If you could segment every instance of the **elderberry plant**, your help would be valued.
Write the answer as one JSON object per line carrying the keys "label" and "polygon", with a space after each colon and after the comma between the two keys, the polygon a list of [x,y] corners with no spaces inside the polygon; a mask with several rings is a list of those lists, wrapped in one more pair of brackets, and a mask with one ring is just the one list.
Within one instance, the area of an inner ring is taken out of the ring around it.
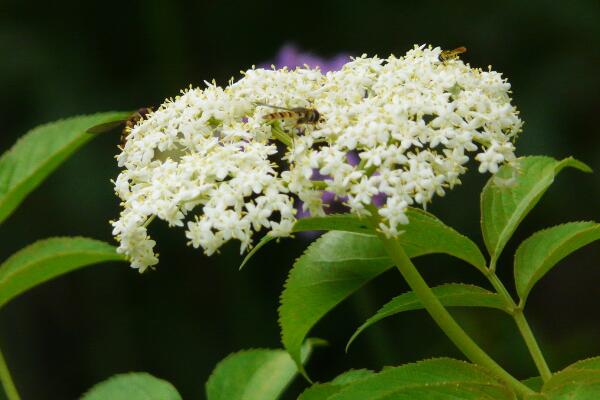
{"label": "elderberry plant", "polygon": [[[182,230],[188,244],[211,256],[230,240],[238,240],[245,262],[271,240],[313,230],[326,231],[295,261],[281,295],[279,313],[283,350],[245,350],[223,359],[205,384],[208,400],[278,399],[299,371],[306,379],[307,387],[298,400],[388,399],[594,399],[600,397],[600,357],[579,361],[560,371],[551,370],[523,312],[533,286],[564,257],[600,237],[600,224],[592,221],[571,222],[538,231],[519,245],[514,256],[515,297],[496,274],[499,257],[516,229],[564,167],[590,172],[588,166],[572,158],[558,160],[543,156],[516,157],[515,142],[524,125],[511,99],[510,84],[497,71],[473,68],[459,59],[440,59],[441,49],[417,45],[401,57],[358,57],[327,73],[316,67],[251,69],[223,88],[212,81],[203,88],[189,88],[160,106],[133,126],[117,159],[121,170],[113,185],[123,207],[117,220],[111,222],[118,248],[90,241],[72,246],[65,242],[30,246],[7,260],[0,268],[0,305],[39,283],[70,270],[102,260],[126,260],[141,273],[158,264],[157,244],[148,234],[147,227],[156,218]],[[372,371],[363,369],[346,371],[329,382],[311,383],[306,362],[320,340],[306,338],[317,322],[372,279],[395,267],[412,289],[391,299],[352,334],[348,346],[364,331],[381,320],[409,310],[425,309],[468,361],[439,358]],[[0,158],[0,216],[5,217],[67,155],[90,138],[89,128],[121,120],[124,114],[112,113],[64,121],[41,129],[59,138],[59,146],[45,148],[41,135],[33,131]],[[538,376],[523,382],[489,356],[447,311],[448,306],[494,308],[511,316],[538,370]],[[425,210],[430,202],[460,183],[472,160],[480,173],[492,174],[481,193],[481,227],[487,257],[474,242]],[[83,399],[180,399],[176,389],[167,382],[142,373],[116,376],[91,388]],[[488,289],[463,282],[430,287],[412,262],[415,257],[437,253],[453,256],[474,267],[489,283]],[[322,194],[326,191],[343,203],[349,212],[331,215]],[[3,361],[0,377],[10,400],[19,398]],[[302,121],[301,113],[316,112],[319,118]],[[68,258],[58,245],[65,246],[76,254]],[[288,110],[274,119],[278,107]]]}

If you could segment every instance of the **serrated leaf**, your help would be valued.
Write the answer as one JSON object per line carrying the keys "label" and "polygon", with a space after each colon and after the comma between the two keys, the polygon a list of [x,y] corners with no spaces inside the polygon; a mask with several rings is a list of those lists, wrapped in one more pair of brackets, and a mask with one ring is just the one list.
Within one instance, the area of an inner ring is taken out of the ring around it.
{"label": "serrated leaf", "polygon": [[600,357],[597,357],[579,361],[554,374],[543,386],[542,391],[546,398],[552,400],[564,399],[583,400],[594,400],[600,398]]}
{"label": "serrated leaf", "polygon": [[[287,352],[282,350],[262,349],[253,349],[231,354],[220,362],[213,371],[206,384],[206,394],[208,400],[277,400],[298,372],[296,365]],[[311,352],[311,344],[308,340],[302,348],[302,358],[304,362]]]}
{"label": "serrated leaf", "polygon": [[37,127],[28,132],[15,143],[12,148],[5,152],[0,158],[0,222],[7,218],[18,206],[27,195],[41,183],[44,179],[76,150],[95,136],[86,132],[89,128],[99,124],[126,118],[130,113],[114,112],[108,112],[91,115],[69,118]]}
{"label": "serrated leaf", "polygon": [[[372,233],[372,230],[367,226],[366,221],[351,214],[332,214],[328,216],[300,218],[295,224],[292,230],[293,233],[312,231],[340,231],[362,233]],[[241,270],[248,262],[260,249],[273,240],[278,238],[265,235],[250,252],[246,255],[239,268]]]}
{"label": "serrated leaf", "polygon": [[515,264],[514,269],[516,288],[521,300],[521,306],[524,304],[533,286],[562,259],[580,248],[600,238],[600,224],[593,222],[573,222],[560,225],[537,232],[523,242],[518,248],[515,255]]}
{"label": "serrated leaf", "polygon": [[181,397],[177,391],[169,382],[155,377],[147,373],[141,373],[131,373],[115,375],[107,380],[97,384],[82,396],[81,400],[181,400]]}
{"label": "serrated leaf", "polygon": [[296,400],[325,400],[329,399],[338,392],[343,389],[344,385],[334,385],[326,383],[324,384],[315,384],[305,390]]}
{"label": "serrated leaf", "polygon": [[596,357],[587,358],[587,359],[580,360],[566,367],[564,370],[578,369],[583,370],[596,370],[600,371],[600,356],[596,356]]}
{"label": "serrated leaf", "polygon": [[543,393],[543,400],[596,400],[600,399],[600,374],[596,374],[595,377],[588,376],[583,379],[578,379],[555,388],[554,389]]}
{"label": "serrated leaf", "polygon": [[343,389],[343,388],[351,383],[373,375],[375,372],[365,369],[359,370],[350,370],[338,376],[330,382],[326,383],[317,383],[308,388],[299,396],[297,400],[326,400]]}
{"label": "serrated leaf", "polygon": [[[372,279],[393,266],[381,241],[376,236],[358,233],[331,231],[315,241],[297,261],[291,271],[281,298],[281,305],[279,310],[282,339],[285,349],[289,351],[293,359],[298,363],[299,347],[312,327],[333,308]],[[485,270],[485,259],[477,247],[471,240],[455,231],[427,212],[416,209],[409,209],[408,214],[410,223],[403,228],[405,232],[398,238],[410,258],[428,254],[439,253],[449,254],[466,261],[480,269]],[[299,366],[300,370],[306,375],[304,370]]]}
{"label": "serrated leaf", "polygon": [[239,270],[243,269],[245,266],[250,260],[260,249],[273,240],[277,239],[277,237],[269,236],[270,235],[266,235],[261,238],[261,239],[252,249],[251,251],[247,253],[239,267]]}
{"label": "serrated leaf", "polygon": [[[569,393],[562,390],[563,387],[577,388],[581,385],[586,385],[592,383],[600,384],[600,370],[581,369],[567,369],[569,370],[564,370],[553,375],[552,378],[545,383],[542,389],[542,393],[547,393],[561,388],[561,393]],[[596,392],[596,394],[600,394],[600,392]]]}
{"label": "serrated leaf", "polygon": [[520,381],[528,387],[537,392],[539,392],[541,389],[544,383],[541,377],[537,376],[538,377],[533,377]]}
{"label": "serrated leaf", "polygon": [[416,208],[408,208],[407,215],[409,219],[409,224],[402,227],[403,233],[398,239],[409,257],[415,257],[428,254],[438,253],[451,255],[464,261],[474,266],[485,273],[486,269],[486,263],[485,258],[475,243],[465,236],[445,224],[432,214]]}
{"label": "serrated leaf", "polygon": [[[438,299],[444,306],[449,307],[455,306],[460,307],[476,307],[493,308],[508,312],[508,308],[506,302],[497,294],[484,289],[477,286],[465,284],[445,284],[431,289]],[[394,298],[383,306],[371,317],[362,325],[358,328],[349,340],[346,347],[346,351],[353,342],[364,330],[385,318],[395,315],[402,312],[423,309],[423,305],[413,292],[406,292]]]}
{"label": "serrated leaf", "polygon": [[316,230],[319,231],[332,231],[332,230],[349,232],[362,233],[368,234],[373,232],[365,219],[361,219],[354,215],[350,214],[331,214],[331,215],[316,217],[309,217],[300,219],[294,224],[293,232],[299,232]]}
{"label": "serrated leaf", "polygon": [[[519,167],[517,171],[507,165],[503,166],[486,184],[481,195],[481,225],[484,241],[492,260],[495,262],[519,224],[536,204],[552,183],[556,175],[565,167],[572,167],[585,172],[592,171],[588,166],[570,157],[560,161],[545,156],[533,156],[519,159]],[[514,180],[514,184],[497,184],[502,180]]]}
{"label": "serrated leaf", "polygon": [[[407,213],[410,223],[403,227],[404,232],[399,239],[410,257],[416,257],[422,255],[436,253],[443,253],[451,255],[463,260],[484,272],[486,267],[485,259],[478,247],[468,238],[448,226],[431,214],[419,209],[409,208]],[[330,216],[299,219],[293,229],[294,233],[313,230],[330,230],[357,233],[371,234],[372,230],[366,225],[364,220],[350,214],[335,214]],[[244,259],[239,269],[241,269],[258,250],[276,238],[267,235],[260,241]]]}
{"label": "serrated leaf", "polygon": [[357,370],[350,370],[343,373],[334,378],[330,383],[336,385],[346,385],[353,382],[372,376],[376,372],[366,369],[359,369]]}
{"label": "serrated leaf", "polygon": [[[381,396],[369,398],[375,400],[446,400],[450,399],[471,400],[512,400],[517,398],[505,388],[497,385],[462,383],[457,384],[449,382],[434,386],[403,387]],[[335,396],[330,400],[335,400]]]}
{"label": "serrated leaf", "polygon": [[79,237],[58,237],[38,241],[16,252],[0,265],[0,307],[18,295],[35,286],[71,271],[94,264],[107,261],[126,261],[122,255],[117,254],[114,247],[106,243],[91,239]]}
{"label": "serrated leaf", "polygon": [[284,347],[298,365],[299,369],[304,372],[300,362],[300,347],[312,326],[334,307],[367,282],[391,267],[393,263],[387,256],[379,239],[374,236],[361,234],[332,231],[327,233],[311,244],[305,253],[296,262],[290,273],[281,297],[281,304],[279,308],[279,319]]}
{"label": "serrated leaf", "polygon": [[[432,214],[417,208],[408,208],[406,213],[410,223],[402,227],[403,234],[398,238],[410,257],[415,257],[426,254],[437,253],[446,253],[461,259],[484,271],[486,265],[484,256],[476,245],[468,238],[446,225]],[[293,232],[299,232],[312,230],[339,231],[367,234],[374,234],[373,229],[368,226],[367,221],[351,214],[335,214],[327,216],[299,219],[294,226]]]}
{"label": "serrated leaf", "polygon": [[326,400],[363,400],[420,399],[427,400],[455,398],[466,399],[488,399],[492,400],[511,399],[515,398],[514,394],[506,387],[495,379],[485,370],[478,366],[461,361],[444,358],[427,360],[412,364],[407,364],[402,366],[385,368],[381,372],[352,383],[344,387],[341,391]]}

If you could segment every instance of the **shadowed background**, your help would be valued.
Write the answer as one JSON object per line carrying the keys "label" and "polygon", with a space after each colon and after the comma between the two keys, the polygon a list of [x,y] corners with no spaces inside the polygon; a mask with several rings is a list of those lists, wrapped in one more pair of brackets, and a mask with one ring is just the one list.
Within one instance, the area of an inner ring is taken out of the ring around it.
{"label": "shadowed background", "polygon": [[[0,3],[0,151],[8,149],[19,135],[38,124],[73,115],[111,110],[133,110],[176,95],[181,88],[215,78],[221,84],[253,65],[274,60],[280,48],[290,43],[321,56],[403,53],[418,42],[449,48],[465,45],[469,50],[462,58],[473,66],[492,66],[509,78],[525,127],[517,146],[519,155],[546,154],[559,158],[572,155],[600,171],[600,131],[597,120],[600,105],[600,3],[591,0],[570,2],[508,1],[497,6],[480,2],[396,2],[392,1],[266,2],[168,1],[125,2],[114,0],[92,2],[64,1],[36,3],[10,0]],[[204,398],[203,385],[215,364],[231,352],[250,347],[279,347],[276,307],[286,273],[308,243],[306,239],[286,240],[262,250],[242,273],[236,270],[241,260],[237,244],[228,245],[219,256],[208,258],[187,246],[183,233],[156,222],[150,230],[157,240],[161,259],[157,271],[141,275],[122,264],[100,264],[54,280],[17,298],[0,311],[0,342],[23,399],[73,399],[97,382],[119,372],[146,371],[172,382],[185,399]],[[0,228],[1,259],[35,240],[57,235],[83,235],[112,242],[108,220],[118,215],[118,203],[109,181],[119,173],[114,160],[119,136],[106,134],[87,145],[38,188]],[[423,312],[405,313],[366,331],[345,356],[343,346],[355,328],[384,302],[407,288],[398,273],[391,270],[325,318],[312,333],[330,340],[330,347],[318,350],[307,368],[314,379],[324,381],[349,368],[377,368],[439,355],[461,356]],[[530,298],[527,314],[553,371],[581,357],[600,354],[600,320],[597,312],[600,293],[599,244],[594,244],[568,258],[539,283]],[[518,242],[540,228],[572,220],[600,219],[600,176],[565,170],[515,235],[499,264],[500,276],[512,287],[510,255]],[[522,379],[536,373],[510,319],[494,311],[457,311],[452,312],[490,353]],[[447,223],[482,244],[478,222],[478,194],[486,179],[473,172],[447,198],[434,200],[431,210]],[[475,270],[448,257],[428,256],[416,261],[431,284],[464,280],[483,284]],[[289,399],[305,385],[299,379],[288,394]]]}

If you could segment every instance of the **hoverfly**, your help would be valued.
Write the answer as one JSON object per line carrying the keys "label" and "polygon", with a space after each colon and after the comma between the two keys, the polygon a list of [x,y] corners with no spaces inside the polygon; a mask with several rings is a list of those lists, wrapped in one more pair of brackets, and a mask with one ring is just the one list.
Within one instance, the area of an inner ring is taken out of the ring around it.
{"label": "hoverfly", "polygon": [[445,64],[447,62],[458,58],[460,54],[467,52],[467,48],[463,46],[450,50],[443,50],[439,55],[439,60],[443,63]]}
{"label": "hoverfly", "polygon": [[264,115],[263,119],[268,121],[281,120],[295,120],[295,125],[310,124],[314,125],[324,120],[319,112],[319,111],[314,108],[299,107],[289,108],[271,105],[265,103],[257,102],[256,101],[255,106],[262,106],[277,109],[283,111],[274,112]]}
{"label": "hoverfly", "polygon": [[88,129],[87,133],[97,134],[106,132],[114,129],[118,127],[122,127],[121,131],[120,148],[122,148],[126,145],[127,138],[134,126],[140,121],[147,117],[150,113],[154,111],[154,107],[142,107],[131,114],[125,119],[105,123],[97,125]]}

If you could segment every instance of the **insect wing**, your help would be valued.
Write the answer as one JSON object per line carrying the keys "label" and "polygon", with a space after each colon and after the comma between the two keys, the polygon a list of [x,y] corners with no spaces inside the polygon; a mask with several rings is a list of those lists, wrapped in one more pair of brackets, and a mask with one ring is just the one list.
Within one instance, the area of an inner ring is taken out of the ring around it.
{"label": "insect wing", "polygon": [[262,106],[269,107],[274,109],[278,109],[288,111],[298,112],[298,110],[304,110],[304,108],[290,108],[277,106],[264,103],[260,102],[255,102],[254,104],[257,106]]}

